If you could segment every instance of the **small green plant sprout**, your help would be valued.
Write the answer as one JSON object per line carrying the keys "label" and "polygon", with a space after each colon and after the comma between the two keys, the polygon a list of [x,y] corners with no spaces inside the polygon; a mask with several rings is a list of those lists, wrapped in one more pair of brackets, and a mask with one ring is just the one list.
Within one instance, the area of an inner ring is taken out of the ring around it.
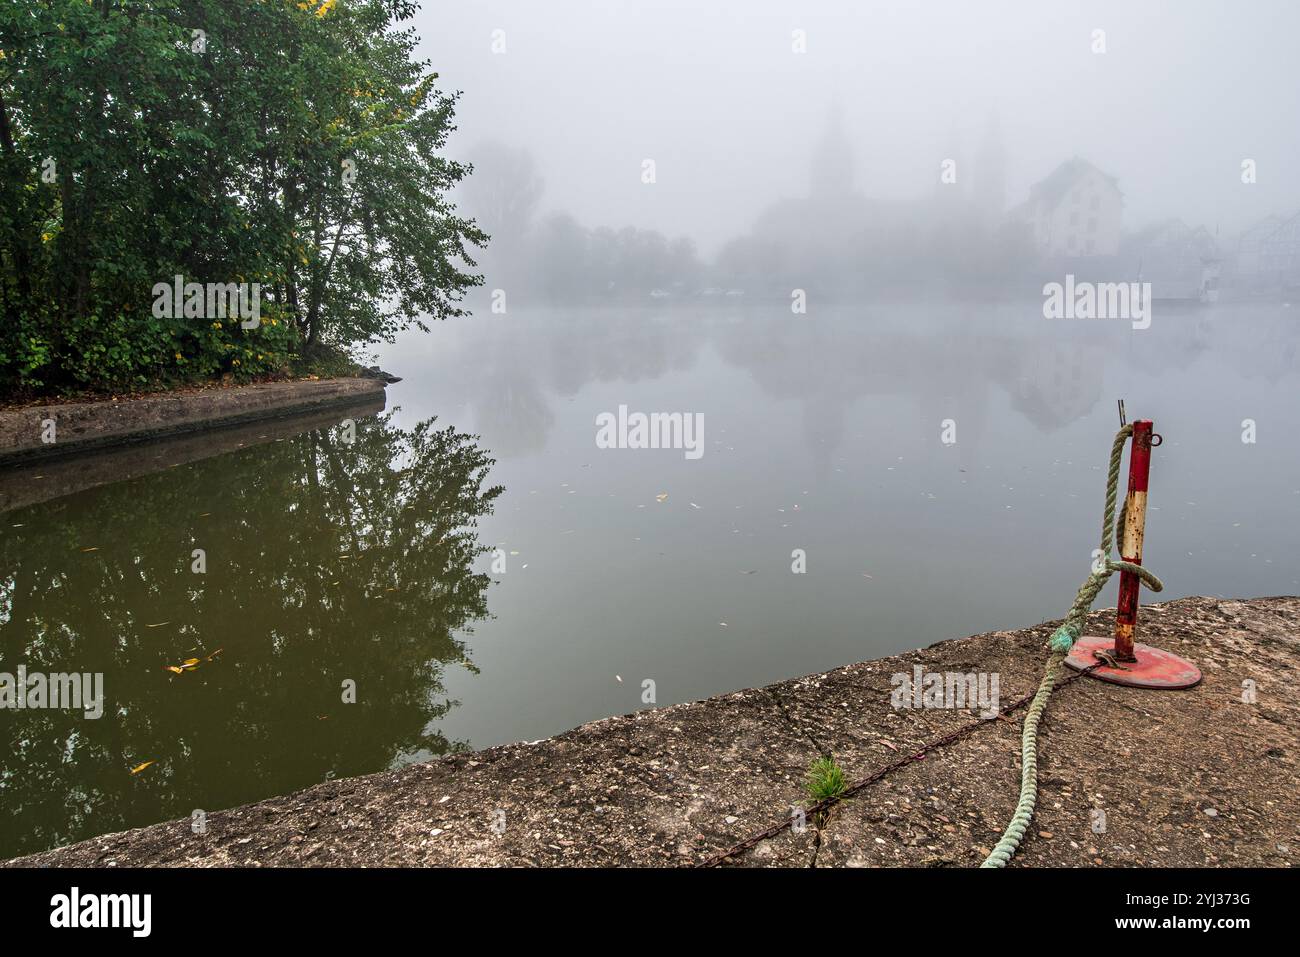
{"label": "small green plant sprout", "polygon": [[811,765],[805,781],[805,789],[809,799],[814,803],[843,794],[846,788],[846,781],[844,773],[831,755],[827,754],[814,761]]}

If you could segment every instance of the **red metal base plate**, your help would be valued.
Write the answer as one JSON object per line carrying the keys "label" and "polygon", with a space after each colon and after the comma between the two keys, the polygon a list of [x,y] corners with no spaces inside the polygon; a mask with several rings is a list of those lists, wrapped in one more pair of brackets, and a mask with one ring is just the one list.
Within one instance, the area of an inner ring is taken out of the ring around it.
{"label": "red metal base plate", "polygon": [[[1135,662],[1120,662],[1121,667],[1102,666],[1091,672],[1089,676],[1105,681],[1131,687],[1155,689],[1180,689],[1189,688],[1201,682],[1202,674],[1196,666],[1182,657],[1142,644],[1134,644]],[[1114,639],[1092,636],[1083,636],[1074,645],[1069,656],[1065,660],[1065,664],[1076,670],[1083,670],[1098,662],[1093,653],[1097,650],[1109,652],[1113,650]]]}

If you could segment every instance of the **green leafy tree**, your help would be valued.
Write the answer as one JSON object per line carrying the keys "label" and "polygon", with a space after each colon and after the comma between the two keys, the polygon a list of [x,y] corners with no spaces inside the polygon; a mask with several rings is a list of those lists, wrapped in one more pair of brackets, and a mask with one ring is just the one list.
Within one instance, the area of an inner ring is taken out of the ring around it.
{"label": "green leafy tree", "polygon": [[[409,0],[40,0],[0,6],[0,307],[0,390],[11,392],[138,387],[230,373],[245,376],[284,371],[293,361],[392,337],[407,327],[460,314],[464,290],[478,283],[471,254],[487,237],[448,202],[447,193],[470,169],[443,156],[457,95],[438,90],[428,63],[414,59],[415,33],[402,25],[416,10]],[[239,317],[155,315],[153,287],[178,275],[197,283],[259,283],[262,324],[243,329]]]}

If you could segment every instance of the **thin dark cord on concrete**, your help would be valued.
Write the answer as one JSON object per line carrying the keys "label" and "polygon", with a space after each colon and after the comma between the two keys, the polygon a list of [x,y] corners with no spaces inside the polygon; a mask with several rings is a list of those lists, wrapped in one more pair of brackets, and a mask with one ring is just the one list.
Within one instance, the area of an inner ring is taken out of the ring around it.
{"label": "thin dark cord on concrete", "polygon": [[[999,711],[996,717],[972,722],[926,744],[918,750],[878,770],[848,786],[841,794],[823,799],[805,808],[805,815],[810,817],[826,810],[888,775],[922,758],[931,751],[951,743],[986,725],[1027,705],[1037,694],[1037,688]],[[698,866],[715,867],[766,840],[776,836],[792,826],[796,816],[788,815],[781,821],[748,837],[726,850],[708,858]],[[1056,688],[1063,688],[1106,663],[1098,662],[1060,681]]]}

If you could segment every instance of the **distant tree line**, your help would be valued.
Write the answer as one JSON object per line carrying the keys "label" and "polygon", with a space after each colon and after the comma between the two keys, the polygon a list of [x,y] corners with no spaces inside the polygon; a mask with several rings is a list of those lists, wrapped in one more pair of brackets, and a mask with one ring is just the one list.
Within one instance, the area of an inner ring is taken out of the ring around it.
{"label": "distant tree line", "polygon": [[772,203],[759,211],[752,229],[726,242],[710,259],[703,258],[689,237],[670,238],[652,229],[587,227],[563,211],[537,216],[544,185],[530,152],[488,140],[471,151],[475,174],[464,184],[465,206],[494,238],[482,263],[488,286],[520,291],[552,302],[676,300],[744,294],[747,299],[787,298],[799,287],[824,298],[845,298],[893,290],[933,289],[1002,291],[1034,279],[1037,257],[1026,227],[983,214],[973,203],[941,197],[894,203],[873,201],[858,194],[816,194]]}

